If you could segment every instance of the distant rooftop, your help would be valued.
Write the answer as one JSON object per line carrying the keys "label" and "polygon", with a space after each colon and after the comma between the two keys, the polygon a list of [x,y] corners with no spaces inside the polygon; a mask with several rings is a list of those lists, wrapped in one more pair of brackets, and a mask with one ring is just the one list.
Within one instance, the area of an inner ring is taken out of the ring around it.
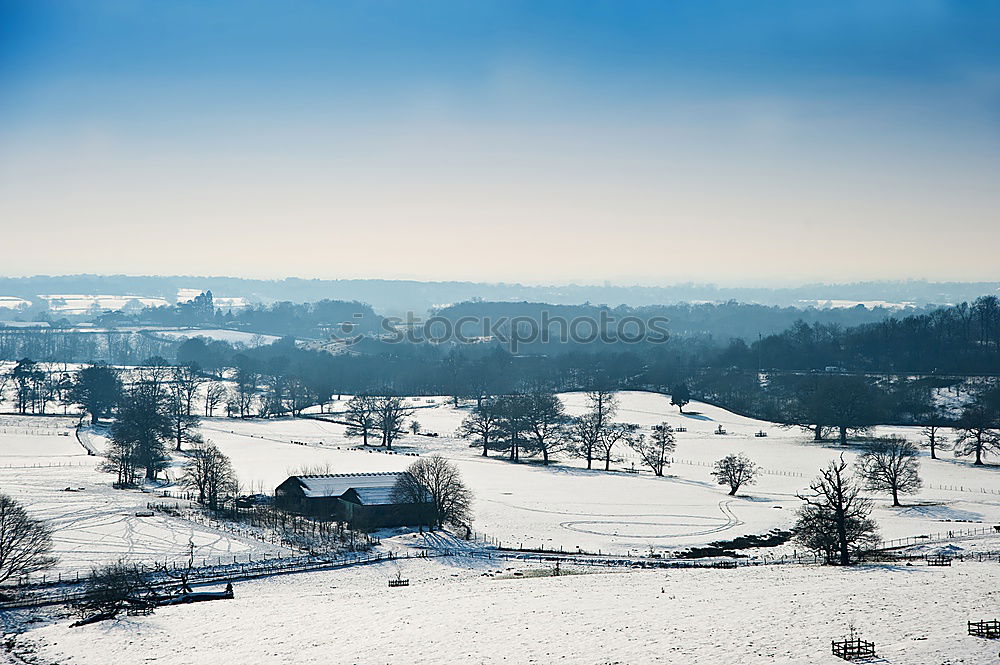
{"label": "distant rooftop", "polygon": [[321,497],[340,496],[351,489],[359,490],[379,488],[391,490],[401,476],[405,475],[405,472],[378,472],[376,473],[320,474],[314,475],[300,475],[290,477],[297,480],[303,488],[305,497]]}

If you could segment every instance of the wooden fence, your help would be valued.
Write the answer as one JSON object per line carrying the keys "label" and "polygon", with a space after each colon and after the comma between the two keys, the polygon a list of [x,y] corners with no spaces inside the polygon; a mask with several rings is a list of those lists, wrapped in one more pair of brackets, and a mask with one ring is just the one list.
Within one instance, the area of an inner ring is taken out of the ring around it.
{"label": "wooden fence", "polygon": [[854,660],[864,658],[872,658],[876,657],[874,642],[854,638],[840,641],[832,641],[832,654],[845,660]]}
{"label": "wooden fence", "polygon": [[1000,638],[1000,621],[992,620],[985,620],[974,622],[968,622],[968,635],[973,636],[994,639]]}
{"label": "wooden fence", "polygon": [[[435,552],[412,553],[407,552],[403,555],[388,553],[355,552],[333,556],[275,558],[255,561],[251,556],[247,562],[230,563],[219,560],[213,564],[211,559],[202,561],[207,564],[192,569],[188,578],[190,584],[201,585],[252,579],[280,575],[376,564],[403,559],[420,559],[445,556]],[[58,583],[53,580],[46,584],[35,584],[23,586],[7,587],[14,598],[0,603],[0,610],[6,610],[65,604],[87,598],[86,584],[90,573],[72,579],[65,579]],[[147,581],[154,588],[162,588],[177,585],[177,580],[164,572],[148,566],[140,566]]]}
{"label": "wooden fence", "polygon": [[886,540],[882,541],[878,549],[883,550],[890,550],[920,544],[928,544],[946,542],[959,539],[999,535],[998,530],[992,526],[986,526],[969,529],[958,529],[939,532],[932,534],[925,534],[898,539]]}

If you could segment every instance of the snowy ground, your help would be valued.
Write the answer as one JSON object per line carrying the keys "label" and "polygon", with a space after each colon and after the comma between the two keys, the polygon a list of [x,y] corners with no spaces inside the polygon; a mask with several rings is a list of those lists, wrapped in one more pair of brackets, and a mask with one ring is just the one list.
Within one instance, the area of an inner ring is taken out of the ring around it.
{"label": "snowy ground", "polygon": [[169,304],[165,299],[158,297],[150,297],[131,295],[102,295],[80,294],[55,294],[51,295],[38,295],[39,298],[46,301],[51,311],[63,314],[85,314],[95,309],[100,310],[120,310],[127,307],[139,308],[165,306]]}
{"label": "snowy ground", "polygon": [[[537,577],[538,567],[465,559],[431,559],[238,583],[236,600],[158,610],[156,614],[70,629],[66,619],[35,624],[18,641],[45,663],[288,663],[621,663],[834,663],[828,642],[855,625],[889,663],[994,663],[998,645],[965,636],[965,620],[996,619],[1000,563],[956,562],[952,568],[869,566],[847,570],[810,566],[759,567],[734,570],[620,571]],[[272,490],[283,478],[304,468],[342,472],[402,470],[420,454],[441,453],[457,463],[476,497],[474,527],[505,544],[621,552],[676,549],[790,525],[799,500],[795,498],[822,465],[843,451],[834,443],[815,444],[803,433],[741,417],[709,405],[691,403],[682,417],[661,394],[623,393],[618,418],[647,427],[663,421],[684,426],[669,477],[623,473],[634,461],[625,450],[610,472],[584,469],[582,461],[562,456],[556,465],[510,464],[497,455],[486,459],[453,433],[468,411],[440,397],[410,400],[423,429],[440,437],[407,436],[394,454],[357,449],[358,440],[345,438],[342,424],[308,419],[249,420],[205,419],[201,432],[229,454],[246,488]],[[141,561],[180,557],[193,537],[201,556],[254,551],[266,546],[178,519],[134,517],[151,495],[116,490],[71,434],[72,418],[0,418],[0,486],[55,523],[62,571],[125,555]],[[1000,524],[1000,477],[996,468],[978,468],[949,456],[939,461],[921,460],[925,488],[898,510],[878,496],[875,517],[887,539]],[[733,498],[711,481],[709,464],[726,454],[742,450],[766,469],[759,482]],[[996,537],[938,543],[926,548],[999,549]],[[412,580],[409,588],[389,589],[385,581],[398,573]],[[397,549],[414,544],[409,535],[386,539],[385,548]],[[570,412],[583,409],[584,395],[563,395]],[[917,439],[915,428],[880,428],[880,433],[895,432]],[[711,434],[720,423],[728,435]]]}
{"label": "snowy ground", "polygon": [[[834,443],[815,444],[804,433],[741,417],[710,405],[692,403],[681,416],[662,394],[622,393],[618,418],[647,426],[664,421],[689,428],[679,434],[675,461],[665,478],[622,472],[638,462],[628,450],[618,451],[623,460],[612,464],[612,472],[585,469],[582,460],[562,456],[553,466],[507,463],[500,454],[483,459],[476,448],[453,434],[469,408],[455,409],[445,398],[420,398],[409,401],[425,431],[439,432],[440,437],[408,436],[398,444],[398,454],[358,449],[358,440],[344,438],[344,425],[311,419],[244,420],[219,418],[203,420],[202,433],[229,454],[246,491],[270,491],[289,475],[301,472],[355,472],[403,470],[419,454],[438,453],[455,460],[476,496],[474,528],[505,545],[613,552],[660,550],[672,551],[790,526],[800,501],[796,498],[822,465],[843,451]],[[72,434],[70,418],[0,417],[0,488],[26,500],[38,514],[57,520],[64,569],[90,565],[94,557],[115,558],[124,554],[138,558],[172,556],[182,551],[193,531],[206,556],[243,551],[254,546],[180,521],[133,516],[153,496],[109,489],[111,477],[95,470],[97,458],[87,456]],[[877,496],[875,516],[886,539],[987,528],[1000,522],[1000,477],[995,467],[976,468],[947,454],[943,460],[922,459],[925,488],[900,508],[891,508],[887,497]],[[712,461],[741,450],[765,468],[758,482],[731,498],[709,475]],[[585,403],[583,394],[563,395],[569,411],[578,413]],[[880,428],[915,438],[915,428]],[[711,434],[720,423],[729,433],[724,436]],[[181,474],[177,465],[167,475],[176,480]],[[769,433],[765,439],[752,436],[761,429]],[[86,487],[83,492],[65,492],[66,488]],[[332,405],[335,412],[343,408],[343,401]]]}
{"label": "snowy ground", "polygon": [[186,339],[194,337],[203,337],[213,340],[224,341],[233,344],[240,344],[250,347],[254,347],[272,343],[278,340],[278,336],[260,334],[242,331],[222,329],[181,328],[174,329],[155,328],[150,330],[155,336],[170,339]]}
{"label": "snowy ground", "polygon": [[[45,663],[106,664],[150,662],[166,665],[200,663],[311,664],[554,663],[634,665],[644,663],[739,665],[766,663],[842,663],[830,654],[830,640],[844,635],[853,624],[864,638],[876,642],[879,662],[908,665],[996,663],[996,642],[966,636],[966,621],[996,617],[1000,565],[957,562],[952,568],[904,567],[860,567],[848,570],[808,566],[778,566],[732,570],[636,571],[531,577],[537,569],[492,566],[470,567],[465,561],[428,560],[284,577],[237,584],[235,600],[159,609],[150,617],[132,617],[71,629],[67,618],[32,630],[18,641]],[[411,580],[409,588],[388,588],[386,581],[398,574]]]}
{"label": "snowy ground", "polygon": [[[628,550],[676,549],[790,525],[800,501],[795,497],[827,462],[841,453],[852,459],[856,449],[827,442],[815,444],[802,432],[739,416],[710,405],[692,403],[681,416],[665,396],[651,393],[622,393],[618,418],[647,427],[663,421],[689,429],[677,435],[676,461],[665,478],[655,478],[646,471],[635,476],[621,471],[641,464],[630,450],[618,451],[623,460],[612,464],[613,473],[585,469],[582,461],[564,456],[548,468],[535,464],[509,464],[499,454],[486,459],[453,433],[469,408],[454,409],[445,398],[419,398],[410,402],[419,407],[414,416],[426,430],[440,433],[439,437],[408,436],[398,447],[399,452],[439,453],[456,461],[476,495],[474,527],[507,544],[621,552]],[[413,458],[355,449],[357,439],[345,439],[343,425],[300,419],[263,422],[217,419],[204,422],[203,433],[230,455],[241,478],[250,485],[272,489],[291,473],[307,468],[344,472],[403,470]],[[925,488],[902,508],[892,509],[887,498],[878,495],[875,515],[886,539],[985,527],[1000,522],[1000,477],[996,468],[977,468],[944,452],[944,460],[921,460]],[[742,451],[766,469],[758,482],[731,498],[710,476],[711,464],[728,453]],[[582,394],[563,395],[569,412],[581,412],[586,399]],[[899,433],[918,440],[917,428],[880,428],[880,433]],[[724,436],[712,434],[720,424],[729,432]],[[762,429],[769,434],[765,439],[753,435]]]}
{"label": "snowy ground", "polygon": [[28,308],[31,304],[30,301],[14,296],[6,296],[0,295],[0,309],[13,310],[19,310]]}
{"label": "snowy ground", "polygon": [[[287,550],[251,539],[241,538],[184,520],[165,516],[137,517],[135,513],[146,509],[147,502],[160,500],[153,494],[111,489],[111,475],[96,470],[100,458],[89,456],[77,440],[70,425],[76,420],[59,418],[0,418],[0,490],[25,503],[34,515],[48,520],[54,528],[54,551],[60,562],[48,575],[86,573],[92,566],[121,558],[148,563],[182,560],[187,553],[189,541],[193,541],[199,558],[257,553],[282,554]],[[10,426],[12,419],[23,425],[17,428]],[[54,433],[38,434],[47,430]]]}

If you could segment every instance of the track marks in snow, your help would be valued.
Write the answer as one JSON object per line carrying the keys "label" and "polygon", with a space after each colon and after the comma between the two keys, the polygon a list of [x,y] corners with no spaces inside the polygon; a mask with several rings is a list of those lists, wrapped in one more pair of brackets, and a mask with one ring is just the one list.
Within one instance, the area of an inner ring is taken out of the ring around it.
{"label": "track marks in snow", "polygon": [[710,535],[731,529],[743,524],[732,508],[733,499],[726,499],[719,502],[718,506],[721,516],[663,512],[647,513],[612,513],[546,509],[523,506],[492,499],[482,499],[515,510],[544,514],[582,518],[560,522],[558,526],[566,530],[594,535],[618,537],[666,539]]}
{"label": "track marks in snow", "polygon": [[[658,517],[694,520],[690,522],[665,520],[651,521],[638,521],[629,519],[617,520],[586,520],[563,522],[558,525],[568,530],[597,535],[657,539],[682,538],[715,534],[738,526],[743,523],[734,512],[731,506],[732,500],[719,501],[719,507],[723,517],[663,514]],[[692,530],[683,530],[683,527],[708,525],[714,522],[713,526]],[[623,518],[645,516],[622,515]],[[655,527],[649,529],[642,527]]]}

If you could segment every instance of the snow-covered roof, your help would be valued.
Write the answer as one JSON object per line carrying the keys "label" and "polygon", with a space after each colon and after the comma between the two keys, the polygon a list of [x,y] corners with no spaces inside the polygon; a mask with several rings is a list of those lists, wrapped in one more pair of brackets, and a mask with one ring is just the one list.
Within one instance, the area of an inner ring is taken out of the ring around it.
{"label": "snow-covered roof", "polygon": [[324,497],[337,497],[341,496],[350,489],[361,490],[368,488],[387,488],[389,492],[398,480],[406,472],[379,472],[373,473],[339,474],[309,475],[293,476],[303,488],[304,496],[309,498]]}
{"label": "snow-covered roof", "polygon": [[393,499],[393,486],[381,486],[377,487],[372,487],[352,488],[361,505],[391,505],[396,503]]}

